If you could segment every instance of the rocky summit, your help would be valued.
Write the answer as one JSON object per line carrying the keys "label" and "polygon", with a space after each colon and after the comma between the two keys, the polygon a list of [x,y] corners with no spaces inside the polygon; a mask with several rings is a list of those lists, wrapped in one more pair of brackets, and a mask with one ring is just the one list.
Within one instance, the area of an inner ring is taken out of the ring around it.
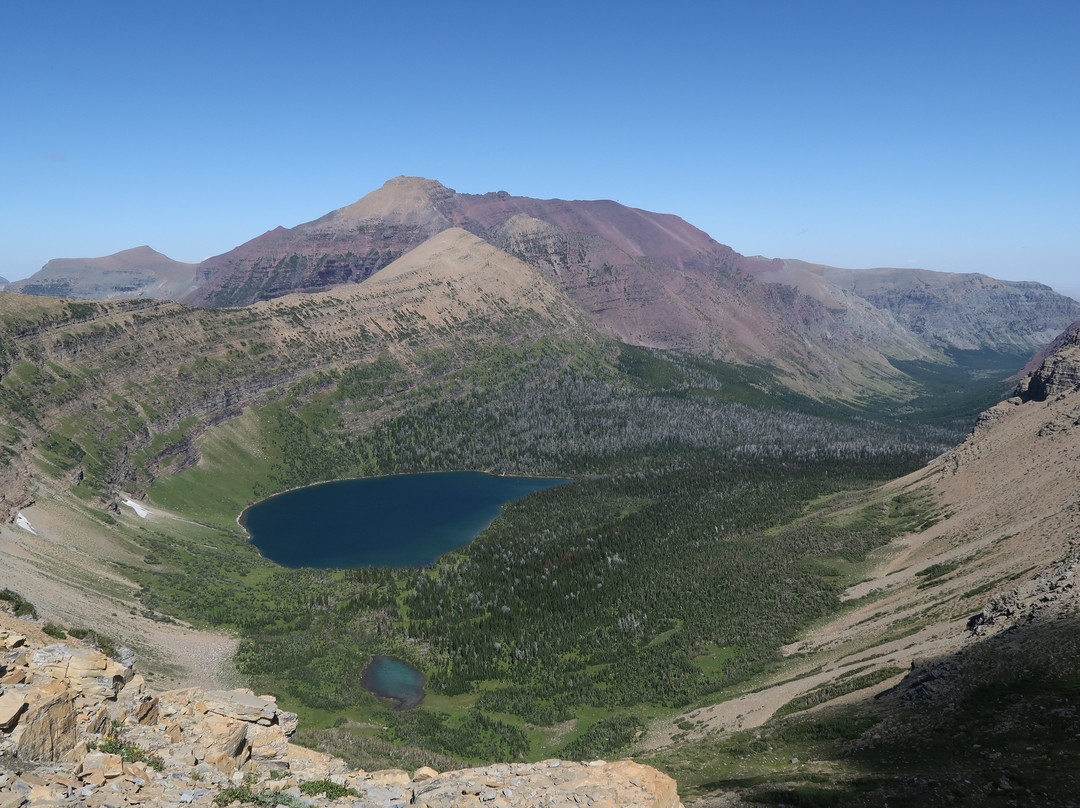
{"label": "rocky summit", "polygon": [[454,807],[573,806],[663,808],[681,807],[674,780],[650,767],[630,761],[552,761],[495,765],[442,773],[425,766],[411,773],[397,768],[371,772],[351,770],[342,760],[289,743],[297,724],[297,715],[279,709],[274,698],[247,690],[211,691],[193,688],[155,694],[136,671],[134,655],[122,648],[113,658],[92,647],[37,643],[18,631],[19,621],[4,620],[12,628],[0,629],[0,808],[51,808],[55,806],[203,806],[254,803],[262,805],[407,806]]}

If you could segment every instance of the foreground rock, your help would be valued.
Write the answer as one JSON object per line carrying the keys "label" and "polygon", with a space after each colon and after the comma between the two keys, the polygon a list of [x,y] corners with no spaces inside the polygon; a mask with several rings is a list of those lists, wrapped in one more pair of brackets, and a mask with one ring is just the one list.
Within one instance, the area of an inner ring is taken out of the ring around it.
{"label": "foreground rock", "polygon": [[408,806],[509,808],[532,805],[605,808],[675,808],[680,805],[674,780],[652,768],[629,761],[577,763],[557,760],[508,764],[441,773],[426,767],[417,770],[351,771],[342,760],[289,743],[297,724],[296,715],[279,709],[274,698],[245,690],[211,691],[192,689],[159,693],[150,692],[129,655],[122,664],[91,648],[54,645],[33,648],[23,635],[0,630],[0,808],[43,808],[67,805],[108,806],[206,806],[248,802],[272,805]]}

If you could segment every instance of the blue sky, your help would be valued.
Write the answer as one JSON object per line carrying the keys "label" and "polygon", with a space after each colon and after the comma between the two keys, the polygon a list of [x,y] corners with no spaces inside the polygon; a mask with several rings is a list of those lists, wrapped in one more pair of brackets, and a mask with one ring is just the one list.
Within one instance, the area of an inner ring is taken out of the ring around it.
{"label": "blue sky", "polygon": [[50,258],[103,255],[146,243],[178,260],[199,261],[279,225],[292,226],[354,201],[396,174],[428,176],[465,193],[501,190],[539,198],[604,199],[681,216],[742,253],[795,258],[847,267],[908,266],[1040,281],[1080,298],[1080,3],[815,1],[738,2],[369,3],[365,2],[52,2],[0,3],[0,274],[12,280],[30,275]]}

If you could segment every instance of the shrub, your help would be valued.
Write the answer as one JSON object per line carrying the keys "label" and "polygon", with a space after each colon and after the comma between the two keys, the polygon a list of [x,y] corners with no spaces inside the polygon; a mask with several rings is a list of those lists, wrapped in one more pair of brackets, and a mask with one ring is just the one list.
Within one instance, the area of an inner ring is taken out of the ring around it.
{"label": "shrub", "polygon": [[29,617],[36,620],[38,616],[36,608],[30,602],[25,600],[20,594],[8,588],[5,588],[0,591],[0,601],[4,601],[8,603],[11,611],[16,617]]}
{"label": "shrub", "polygon": [[132,744],[121,741],[115,738],[105,738],[99,741],[93,741],[87,744],[87,749],[91,751],[98,750],[110,754],[119,755],[124,762],[143,762],[156,771],[162,771],[164,767],[163,759]]}

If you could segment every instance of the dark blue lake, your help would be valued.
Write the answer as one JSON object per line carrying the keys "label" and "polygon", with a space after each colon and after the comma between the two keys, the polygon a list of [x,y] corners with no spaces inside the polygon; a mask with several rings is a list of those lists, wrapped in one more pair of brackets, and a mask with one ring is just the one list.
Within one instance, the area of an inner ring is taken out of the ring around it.
{"label": "dark blue lake", "polygon": [[424,685],[426,678],[420,671],[408,664],[393,657],[375,656],[362,673],[361,687],[376,695],[397,700],[400,704],[394,709],[401,710],[410,709],[420,704],[425,696]]}
{"label": "dark blue lake", "polygon": [[506,477],[476,472],[448,472],[345,480],[320,484],[277,495],[247,508],[239,520],[264,556],[285,567],[348,568],[359,566],[426,566],[445,553],[466,545],[500,513],[503,505],[536,491],[566,483],[567,479]]}

